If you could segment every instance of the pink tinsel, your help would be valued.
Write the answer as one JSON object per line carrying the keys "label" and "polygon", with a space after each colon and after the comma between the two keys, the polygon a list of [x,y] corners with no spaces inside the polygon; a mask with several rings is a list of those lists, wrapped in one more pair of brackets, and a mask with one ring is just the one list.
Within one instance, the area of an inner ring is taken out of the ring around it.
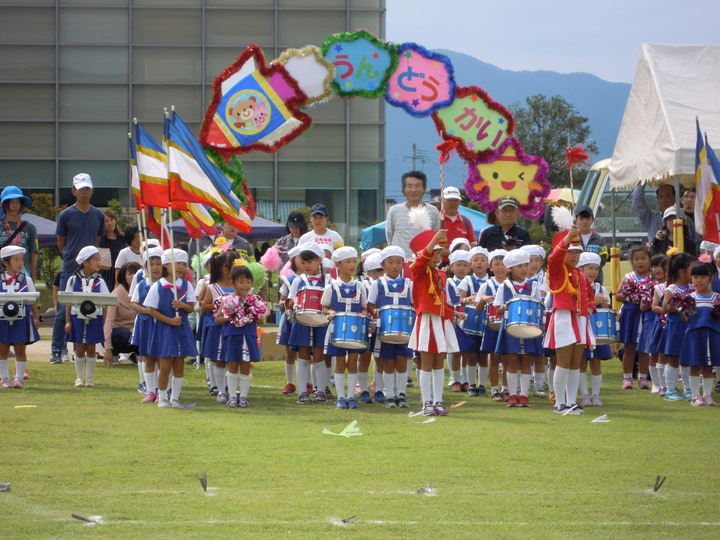
{"label": "pink tinsel", "polygon": [[711,317],[716,321],[720,321],[720,295],[717,295],[713,303],[713,307],[711,313]]}
{"label": "pink tinsel", "polygon": [[279,250],[275,247],[270,247],[266,252],[260,259],[261,265],[267,270],[271,272],[277,271],[282,265],[282,261],[279,255]]}
{"label": "pink tinsel", "polygon": [[255,294],[251,294],[243,298],[236,295],[232,295],[223,297],[221,306],[222,314],[229,322],[237,327],[241,327],[259,321],[267,312],[267,306],[264,300],[259,296]]}
{"label": "pink tinsel", "polygon": [[697,312],[697,307],[695,299],[692,295],[693,289],[686,289],[670,297],[667,303],[668,307],[674,307],[676,311],[681,317],[683,321],[688,322],[691,316]]}
{"label": "pink tinsel", "polygon": [[650,278],[644,279],[638,284],[637,290],[639,298],[639,302],[649,307],[652,303],[653,297],[654,287],[656,283]]}
{"label": "pink tinsel", "polygon": [[290,276],[294,273],[291,267],[291,261],[288,261],[283,267],[279,274],[280,274],[281,277],[286,277],[286,278]]}

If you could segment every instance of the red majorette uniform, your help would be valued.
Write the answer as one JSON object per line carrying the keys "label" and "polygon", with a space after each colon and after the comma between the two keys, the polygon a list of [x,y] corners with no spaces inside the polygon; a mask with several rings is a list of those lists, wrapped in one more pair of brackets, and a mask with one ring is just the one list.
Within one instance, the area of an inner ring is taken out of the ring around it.
{"label": "red majorette uniform", "polygon": [[548,267],[546,275],[549,291],[553,296],[553,308],[543,346],[547,348],[556,349],[575,344],[584,344],[586,348],[592,348],[595,344],[595,338],[590,325],[589,316],[596,310],[593,287],[587,277],[578,268],[565,266],[564,260],[568,247],[564,247],[563,240],[567,233],[560,233],[554,237],[555,246],[548,258]]}
{"label": "red majorette uniform", "polygon": [[459,348],[453,324],[453,308],[448,301],[446,290],[446,277],[445,273],[429,266],[432,254],[428,252],[426,247],[435,235],[435,231],[424,231],[411,240],[410,246],[416,254],[416,259],[410,267],[411,277],[413,282],[412,291],[413,304],[418,315],[408,344],[409,348],[421,352],[433,353],[458,352]]}

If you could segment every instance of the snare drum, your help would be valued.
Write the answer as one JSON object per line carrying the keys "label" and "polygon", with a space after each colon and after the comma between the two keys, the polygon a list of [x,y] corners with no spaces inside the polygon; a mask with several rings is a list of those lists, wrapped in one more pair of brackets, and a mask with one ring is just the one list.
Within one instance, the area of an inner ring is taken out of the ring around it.
{"label": "snare drum", "polygon": [[544,306],[540,300],[530,297],[520,297],[513,298],[507,302],[505,329],[513,337],[525,339],[535,338],[541,336],[543,332],[543,316]]}
{"label": "snare drum", "polygon": [[486,311],[482,311],[478,312],[476,308],[472,305],[466,305],[464,309],[466,317],[461,323],[460,326],[466,334],[477,335],[481,336],[485,332],[486,326]]}
{"label": "snare drum", "polygon": [[342,312],[344,313],[337,313],[333,316],[330,330],[330,343],[335,347],[347,349],[364,349],[368,347],[368,332],[369,320],[367,316],[362,314],[356,313]]}
{"label": "snare drum", "polygon": [[497,314],[497,307],[493,304],[488,304],[485,309],[486,315],[486,327],[497,332],[500,328],[502,320],[502,317]]}
{"label": "snare drum", "polygon": [[598,345],[605,344],[609,344],[617,341],[616,330],[616,312],[610,309],[601,308],[590,316],[591,325]]}
{"label": "snare drum", "polygon": [[415,312],[410,306],[392,305],[382,307],[378,311],[378,320],[377,324],[378,332],[378,337],[381,342],[392,344],[408,344],[415,321]]}
{"label": "snare drum", "polygon": [[298,291],[294,311],[296,320],[302,324],[313,327],[320,327],[328,325],[329,321],[327,315],[323,313],[321,302],[324,289],[312,287],[308,287]]}

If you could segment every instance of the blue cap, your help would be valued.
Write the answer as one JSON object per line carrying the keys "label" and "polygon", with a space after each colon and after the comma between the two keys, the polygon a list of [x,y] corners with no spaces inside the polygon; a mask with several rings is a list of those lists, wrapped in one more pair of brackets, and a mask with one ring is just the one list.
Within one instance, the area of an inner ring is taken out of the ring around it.
{"label": "blue cap", "polygon": [[312,216],[316,214],[320,214],[327,217],[329,215],[326,206],[318,203],[318,204],[313,205],[310,211],[310,216]]}
{"label": "blue cap", "polygon": [[32,202],[30,198],[24,195],[21,189],[15,186],[8,186],[4,188],[0,194],[0,204],[13,199],[20,199],[24,206],[26,207],[30,206]]}
{"label": "blue cap", "polygon": [[594,214],[592,210],[589,206],[585,205],[579,205],[575,207],[575,216],[579,216],[582,212],[583,213],[589,214],[590,217],[594,219]]}

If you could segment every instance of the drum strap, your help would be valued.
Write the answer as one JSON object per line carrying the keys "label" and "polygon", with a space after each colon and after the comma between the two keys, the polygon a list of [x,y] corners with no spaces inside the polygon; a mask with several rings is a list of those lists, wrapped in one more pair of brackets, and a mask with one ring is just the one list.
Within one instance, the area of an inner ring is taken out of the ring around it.
{"label": "drum strap", "polygon": [[[360,303],[361,295],[358,286],[358,282],[354,280],[347,284],[339,279],[335,279],[330,282],[335,292],[338,302],[343,303],[346,305],[345,311],[352,311],[351,305]],[[342,285],[351,285],[355,287],[355,293],[350,297],[343,297],[341,293],[340,286]]]}
{"label": "drum strap", "polygon": [[408,278],[404,278],[403,290],[397,292],[393,292],[389,291],[388,282],[387,278],[384,276],[379,280],[383,290],[385,297],[393,299],[393,305],[400,305],[399,298],[407,298],[408,294],[409,288]]}

